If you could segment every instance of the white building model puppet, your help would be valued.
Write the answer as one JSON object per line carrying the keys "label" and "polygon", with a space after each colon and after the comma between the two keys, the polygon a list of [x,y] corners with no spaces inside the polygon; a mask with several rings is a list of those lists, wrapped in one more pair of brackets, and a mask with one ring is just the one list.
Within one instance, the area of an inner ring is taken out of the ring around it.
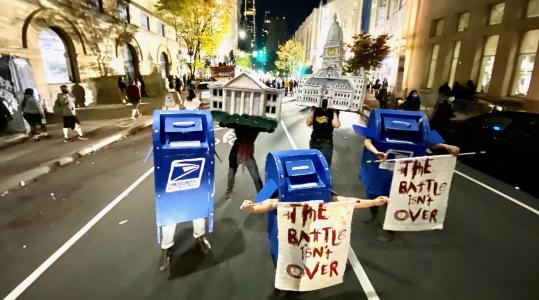
{"label": "white building model puppet", "polygon": [[260,117],[276,121],[280,121],[281,109],[281,104],[284,93],[276,89],[267,87],[265,84],[257,80],[245,73],[243,73],[223,84],[218,82],[210,85],[211,93],[211,111],[221,111],[231,116],[235,115],[247,117]]}
{"label": "white building model puppet", "polygon": [[343,33],[335,14],[333,22],[330,28],[324,48],[322,68],[313,75],[306,77],[300,81],[299,92],[297,99],[300,105],[320,107],[323,99],[328,99],[328,108],[340,110],[357,111],[362,107],[365,95],[365,75],[362,68],[360,72],[360,76],[342,76],[342,68],[344,56],[343,42]]}

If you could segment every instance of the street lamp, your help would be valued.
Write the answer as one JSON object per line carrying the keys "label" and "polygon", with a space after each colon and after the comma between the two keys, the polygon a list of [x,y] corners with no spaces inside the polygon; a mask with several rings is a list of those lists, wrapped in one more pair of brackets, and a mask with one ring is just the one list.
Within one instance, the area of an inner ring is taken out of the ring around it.
{"label": "street lamp", "polygon": [[243,40],[244,39],[246,38],[246,31],[242,29],[242,30],[239,31],[239,38]]}

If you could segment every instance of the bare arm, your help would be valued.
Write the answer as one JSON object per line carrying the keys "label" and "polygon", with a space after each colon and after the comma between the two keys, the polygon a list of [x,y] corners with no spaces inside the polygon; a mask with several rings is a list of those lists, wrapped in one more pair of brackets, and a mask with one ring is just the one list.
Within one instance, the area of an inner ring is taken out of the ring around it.
{"label": "bare arm", "polygon": [[240,210],[247,213],[252,214],[259,214],[266,213],[270,211],[275,210],[277,207],[278,200],[276,199],[268,199],[264,201],[259,203],[254,203],[253,201],[249,200],[244,200],[240,207]]}
{"label": "bare arm", "polygon": [[444,149],[451,154],[455,156],[459,155],[460,151],[460,148],[456,146],[443,143],[439,143],[430,146],[431,149]]}
{"label": "bare arm", "polygon": [[374,154],[379,158],[377,159],[385,160],[386,158],[386,154],[382,152],[378,151],[378,150],[373,144],[371,139],[369,138],[365,138],[364,143],[365,148]]}
{"label": "bare arm", "polygon": [[360,209],[367,208],[375,206],[380,206],[384,205],[389,201],[388,197],[384,196],[380,196],[376,198],[371,200],[365,199],[361,199],[353,197],[336,196],[332,196],[332,201],[338,202],[339,201],[354,201],[356,202],[354,206],[355,209]]}
{"label": "bare arm", "polygon": [[335,128],[339,128],[341,125],[338,112],[336,111],[334,111],[333,114],[332,126]]}
{"label": "bare arm", "polygon": [[309,127],[313,125],[314,115],[314,108],[311,108],[311,110],[309,116],[307,118],[306,123],[308,127],[309,125]]}

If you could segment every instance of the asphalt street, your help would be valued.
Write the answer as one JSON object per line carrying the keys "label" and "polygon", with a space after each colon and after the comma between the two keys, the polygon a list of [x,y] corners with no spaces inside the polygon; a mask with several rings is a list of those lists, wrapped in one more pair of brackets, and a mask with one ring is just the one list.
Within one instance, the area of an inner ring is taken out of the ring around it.
{"label": "asphalt street", "polygon": [[[209,236],[214,251],[205,256],[196,248],[190,223],[180,225],[176,235],[176,245],[170,271],[158,272],[160,249],[156,239],[153,174],[147,177],[78,240],[30,285],[19,295],[22,299],[367,299],[354,270],[348,265],[342,284],[322,290],[305,293],[280,292],[273,288],[275,269],[269,253],[265,215],[245,215],[238,210],[242,200],[254,198],[255,190],[247,170],[238,170],[235,190],[230,200],[224,199],[228,166],[227,158],[234,136],[230,129],[216,128],[217,152],[224,162],[216,161],[215,231]],[[372,223],[362,223],[369,215],[368,210],[356,211],[352,227],[351,246],[380,299],[537,299],[537,282],[539,266],[539,215],[455,173],[444,230],[396,234],[392,243],[377,242],[382,218]],[[148,130],[108,147],[72,165],[59,169],[34,183],[0,198],[0,295],[6,296],[114,199],[123,192],[152,167],[151,161],[143,165],[144,156],[151,144],[151,136]],[[335,151],[332,171],[335,190],[342,195],[362,197],[365,191],[357,178],[363,140],[352,133],[351,125],[360,121],[356,114],[342,113],[343,128],[335,131]],[[268,151],[291,149],[291,142],[283,128],[284,124],[298,148],[307,148],[310,130],[304,123],[308,111],[291,102],[283,105],[283,122],[273,134],[261,133],[257,139],[255,155],[263,178],[265,157]],[[457,170],[535,209],[539,209],[539,200],[525,193],[459,163]]]}

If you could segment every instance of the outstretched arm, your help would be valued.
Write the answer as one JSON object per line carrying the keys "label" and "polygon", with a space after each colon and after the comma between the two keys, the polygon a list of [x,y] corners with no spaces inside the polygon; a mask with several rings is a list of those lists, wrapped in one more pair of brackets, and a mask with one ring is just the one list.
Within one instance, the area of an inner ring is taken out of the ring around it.
{"label": "outstretched arm", "polygon": [[306,121],[307,126],[312,126],[313,124],[314,118],[314,114],[315,108],[313,107],[311,107],[311,109]]}
{"label": "outstretched arm", "polygon": [[339,112],[336,110],[334,110],[333,115],[332,126],[335,128],[339,128],[341,125],[339,117]]}
{"label": "outstretched arm", "polygon": [[240,207],[240,210],[247,213],[252,214],[259,214],[266,213],[270,211],[275,210],[277,207],[278,199],[268,199],[264,201],[259,203],[256,203],[250,200],[244,200]]}
{"label": "outstretched arm", "polygon": [[386,159],[386,154],[383,152],[378,151],[378,150],[373,144],[371,139],[369,138],[365,138],[364,143],[365,149],[369,150],[371,152],[379,158],[377,159],[384,160]]}
{"label": "outstretched arm", "polygon": [[460,148],[456,146],[443,143],[439,143],[431,146],[430,147],[430,148],[435,149],[444,149],[451,154],[455,156],[459,155],[460,151]]}
{"label": "outstretched arm", "polygon": [[338,196],[334,195],[332,198],[332,201],[355,201],[356,203],[354,207],[356,209],[360,209],[367,208],[375,206],[380,206],[385,205],[389,201],[388,197],[384,196],[380,196],[372,200],[355,198],[356,197],[350,197]]}

